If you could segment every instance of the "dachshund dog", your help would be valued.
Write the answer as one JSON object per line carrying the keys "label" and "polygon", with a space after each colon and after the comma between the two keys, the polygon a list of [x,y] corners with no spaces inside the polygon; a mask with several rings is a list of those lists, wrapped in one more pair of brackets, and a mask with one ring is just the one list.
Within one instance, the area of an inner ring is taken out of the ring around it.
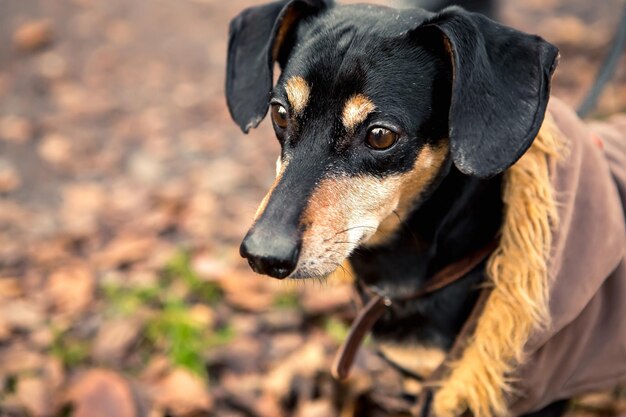
{"label": "dachshund dog", "polygon": [[[548,176],[559,148],[537,139],[554,137],[543,127],[559,125],[547,114],[551,79],[558,57],[558,49],[540,37],[523,33],[456,6],[435,14],[419,8],[401,10],[375,5],[337,5],[325,0],[292,0],[271,3],[246,9],[231,22],[225,92],[232,117],[245,133],[259,124],[268,111],[282,151],[276,163],[276,180],[260,205],[239,250],[254,271],[280,279],[326,277],[347,261],[354,272],[363,299],[382,293],[386,300],[400,299],[371,324],[373,335],[385,356],[407,374],[424,380],[448,358],[480,304],[486,313],[499,295],[505,313],[491,319],[497,335],[484,342],[506,346],[527,342],[550,316],[546,286],[549,264],[543,255],[551,250],[551,227],[557,224],[552,193],[540,183],[535,194],[524,190],[524,173],[536,169]],[[497,347],[477,350],[490,357],[475,361],[500,363],[473,374],[473,391],[455,395],[472,385],[453,381],[422,402],[417,412],[447,417],[469,410],[476,415],[528,414],[543,409],[538,415],[558,415],[565,409],[566,397],[560,394],[515,408],[510,403],[507,376],[517,364],[524,364],[518,350]],[[418,297],[405,297],[427,288],[432,277],[490,246],[495,240],[500,246],[471,261],[455,278]],[[498,295],[497,275],[507,269],[497,262],[501,258],[529,278],[527,287]],[[525,222],[532,231],[516,240],[520,227],[507,225],[511,222]],[[486,284],[495,282],[489,302],[478,301]],[[523,199],[531,194],[547,204],[544,211]],[[528,251],[505,251],[527,238]],[[521,165],[534,148],[538,160]],[[479,320],[474,338],[478,341],[484,326]],[[509,206],[517,206],[522,214],[515,217]],[[282,69],[275,83],[274,70],[276,64]],[[448,366],[446,377],[455,375]]]}

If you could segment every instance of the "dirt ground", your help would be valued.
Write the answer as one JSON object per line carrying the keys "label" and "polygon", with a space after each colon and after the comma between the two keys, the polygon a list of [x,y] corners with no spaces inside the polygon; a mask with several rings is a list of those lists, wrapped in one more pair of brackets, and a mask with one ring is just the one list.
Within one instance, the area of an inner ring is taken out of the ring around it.
{"label": "dirt ground", "polygon": [[[267,122],[246,137],[228,117],[223,90],[228,20],[253,1],[181,0],[0,0],[0,417],[101,416],[337,417],[394,415],[387,411],[403,407],[401,379],[368,348],[360,355],[352,379],[343,385],[332,380],[327,369],[354,313],[349,284],[287,284],[253,275],[238,254],[238,246],[259,202],[272,180],[278,145]],[[502,21],[526,31],[537,33],[559,46],[562,54],[553,92],[572,105],[581,102],[606,52],[624,4],[622,0],[592,2],[581,0],[503,0]],[[593,395],[575,405],[570,415],[607,415],[626,410],[626,391]],[[622,61],[594,114],[598,117],[626,110],[626,57]]]}

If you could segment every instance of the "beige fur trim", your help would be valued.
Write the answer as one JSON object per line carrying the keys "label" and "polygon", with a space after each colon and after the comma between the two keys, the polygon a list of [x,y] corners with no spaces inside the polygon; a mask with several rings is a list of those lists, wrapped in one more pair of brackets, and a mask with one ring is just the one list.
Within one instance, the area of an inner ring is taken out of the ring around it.
{"label": "beige fur trim", "polygon": [[547,114],[543,125],[533,144],[524,156],[505,173],[503,195],[505,208],[500,245],[488,261],[487,272],[493,289],[488,299],[473,336],[458,362],[450,364],[450,373],[443,381],[434,399],[434,412],[439,417],[450,417],[459,415],[468,409],[477,417],[507,416],[506,393],[511,392],[511,380],[507,375],[524,360],[524,347],[532,331],[548,327],[550,323],[549,304],[548,258],[552,242],[552,229],[558,221],[557,210],[549,174],[551,158],[556,158],[561,150],[560,137],[551,117]]}

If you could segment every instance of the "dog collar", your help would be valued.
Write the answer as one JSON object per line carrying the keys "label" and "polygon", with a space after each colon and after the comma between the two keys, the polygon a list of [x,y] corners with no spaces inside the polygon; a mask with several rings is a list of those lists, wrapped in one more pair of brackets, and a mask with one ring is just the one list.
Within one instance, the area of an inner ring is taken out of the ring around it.
{"label": "dog collar", "polygon": [[348,377],[356,355],[365,337],[387,309],[394,304],[422,298],[448,286],[465,276],[486,259],[496,248],[499,240],[495,239],[484,247],[471,253],[467,256],[443,268],[429,279],[426,286],[413,293],[403,296],[392,298],[383,294],[378,290],[360,283],[365,292],[370,295],[369,301],[358,313],[350,328],[347,338],[341,346],[336,355],[332,368],[333,377],[339,380],[344,380]]}

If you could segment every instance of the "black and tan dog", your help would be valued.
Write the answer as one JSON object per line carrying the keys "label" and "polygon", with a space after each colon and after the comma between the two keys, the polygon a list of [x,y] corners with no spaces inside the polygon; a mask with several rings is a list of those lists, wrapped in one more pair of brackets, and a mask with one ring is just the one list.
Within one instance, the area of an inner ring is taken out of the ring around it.
{"label": "black and tan dog", "polygon": [[[554,232],[557,224],[567,228],[585,227],[572,223],[572,208],[564,221],[560,206],[579,204],[569,195],[560,200],[554,190],[590,187],[607,195],[585,208],[587,214],[598,210],[607,221],[595,225],[607,240],[594,246],[605,254],[601,269],[605,282],[624,258],[623,208],[605,160],[586,163],[599,168],[598,185],[577,182],[553,184],[560,153],[574,159],[580,154],[604,157],[586,138],[579,145],[564,144],[566,137],[583,134],[560,131],[569,110],[547,113],[551,79],[559,50],[543,39],[497,24],[484,16],[453,7],[436,14],[421,9],[401,10],[369,5],[344,6],[321,0],[295,0],[248,8],[231,22],[226,90],[230,114],[245,132],[259,124],[268,110],[281,147],[276,180],[258,209],[254,223],[240,247],[254,271],[278,278],[326,277],[348,259],[365,299],[382,294],[390,306],[373,325],[373,335],[390,361],[415,377],[437,377],[436,388],[424,395],[416,412],[432,412],[441,417],[459,415],[468,410],[478,416],[530,413],[582,391],[566,384],[587,388],[602,387],[626,375],[626,356],[614,367],[611,379],[602,374],[598,385],[584,384],[596,376],[558,363],[559,354],[552,355],[554,368],[576,370],[559,376],[545,367],[545,377],[559,387],[548,390],[529,375],[529,352],[551,352],[546,334],[562,333],[575,319],[560,320],[549,300],[560,284],[558,277],[579,265],[558,263],[575,253],[585,260],[586,250],[563,243],[568,232]],[[420,293],[439,272],[466,262],[462,273],[427,294]],[[615,344],[618,353],[626,344],[626,328],[620,326]],[[515,385],[511,377],[525,378],[538,392]],[[274,63],[280,64],[281,74],[274,86]],[[585,164],[562,165],[578,173]],[[580,317],[586,304],[578,303],[574,317]],[[580,299],[592,300],[599,285]],[[545,412],[561,411],[561,401]],[[615,291],[626,288],[623,277]],[[484,251],[497,241],[495,250]]]}

